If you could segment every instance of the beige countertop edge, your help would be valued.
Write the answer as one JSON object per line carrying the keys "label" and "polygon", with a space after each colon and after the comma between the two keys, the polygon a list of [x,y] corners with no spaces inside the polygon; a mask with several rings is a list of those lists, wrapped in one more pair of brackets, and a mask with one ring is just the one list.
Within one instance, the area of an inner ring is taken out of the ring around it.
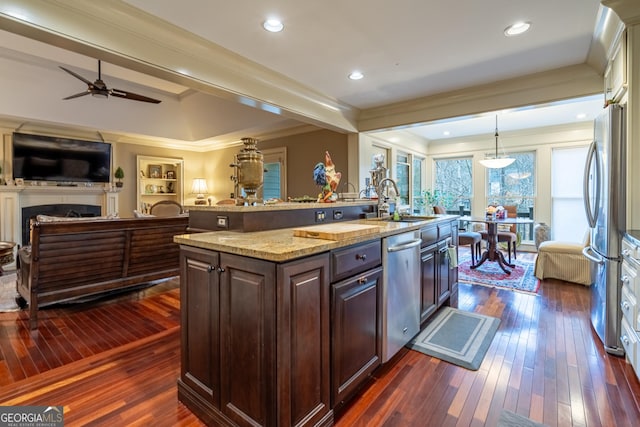
{"label": "beige countertop edge", "polygon": [[178,244],[277,262],[283,262],[320,253],[354,244],[385,237],[407,231],[417,230],[427,225],[453,219],[458,216],[452,215],[442,215],[441,218],[410,223],[363,220],[347,221],[351,223],[373,225],[380,225],[380,231],[338,241],[294,236],[292,228],[253,232],[245,232],[222,231],[188,234],[175,236],[174,241]]}

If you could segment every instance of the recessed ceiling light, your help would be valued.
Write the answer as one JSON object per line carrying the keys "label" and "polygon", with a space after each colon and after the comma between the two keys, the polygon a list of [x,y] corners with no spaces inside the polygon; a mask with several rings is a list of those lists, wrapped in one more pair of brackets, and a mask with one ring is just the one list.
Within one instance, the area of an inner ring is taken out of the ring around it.
{"label": "recessed ceiling light", "polygon": [[584,113],[580,113],[576,115],[576,118],[579,119],[583,119],[587,117],[588,116]]}
{"label": "recessed ceiling light", "polygon": [[282,22],[279,19],[275,18],[268,18],[263,24],[263,28],[268,31],[271,32],[279,32],[283,30],[284,26]]}
{"label": "recessed ceiling light", "polygon": [[363,78],[364,76],[364,74],[362,72],[358,71],[354,71],[349,74],[349,79],[355,80],[359,80]]}
{"label": "recessed ceiling light", "polygon": [[444,136],[448,136],[450,135],[450,131],[444,131],[443,134]]}
{"label": "recessed ceiling light", "polygon": [[518,22],[513,24],[506,28],[505,27],[504,34],[507,36],[513,36],[521,34],[525,32],[530,29],[531,23],[529,22]]}

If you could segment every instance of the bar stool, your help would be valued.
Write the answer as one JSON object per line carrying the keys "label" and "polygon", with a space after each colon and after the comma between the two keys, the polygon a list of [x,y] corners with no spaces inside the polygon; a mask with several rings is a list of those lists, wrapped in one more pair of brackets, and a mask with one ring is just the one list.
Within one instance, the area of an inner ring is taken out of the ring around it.
{"label": "bar stool", "polygon": [[471,252],[471,257],[472,265],[476,265],[476,260],[480,257],[481,249],[481,245],[482,237],[480,233],[471,231],[467,231],[458,233],[458,245],[469,245]]}

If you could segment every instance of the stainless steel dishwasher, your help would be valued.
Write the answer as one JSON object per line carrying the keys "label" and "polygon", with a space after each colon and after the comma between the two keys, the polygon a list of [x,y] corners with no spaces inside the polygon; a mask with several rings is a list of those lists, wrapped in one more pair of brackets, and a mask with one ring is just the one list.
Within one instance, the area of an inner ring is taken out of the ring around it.
{"label": "stainless steel dishwasher", "polygon": [[383,269],[382,340],[382,363],[386,362],[392,357],[411,339],[420,331],[420,246],[421,240],[419,231],[414,231],[387,237],[383,239],[382,257]]}

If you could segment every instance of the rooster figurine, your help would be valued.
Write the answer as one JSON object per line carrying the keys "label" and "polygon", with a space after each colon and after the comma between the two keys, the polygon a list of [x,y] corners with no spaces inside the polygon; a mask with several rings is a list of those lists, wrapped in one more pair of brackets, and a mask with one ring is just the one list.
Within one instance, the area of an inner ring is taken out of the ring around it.
{"label": "rooster figurine", "polygon": [[326,175],[326,169],[324,164],[320,162],[316,164],[313,171],[313,175],[315,184],[320,186],[323,187],[327,184]]}
{"label": "rooster figurine", "polygon": [[328,151],[325,151],[325,168],[326,180],[329,185],[332,192],[335,193],[338,187],[341,177],[341,173],[336,171],[330,155]]}

